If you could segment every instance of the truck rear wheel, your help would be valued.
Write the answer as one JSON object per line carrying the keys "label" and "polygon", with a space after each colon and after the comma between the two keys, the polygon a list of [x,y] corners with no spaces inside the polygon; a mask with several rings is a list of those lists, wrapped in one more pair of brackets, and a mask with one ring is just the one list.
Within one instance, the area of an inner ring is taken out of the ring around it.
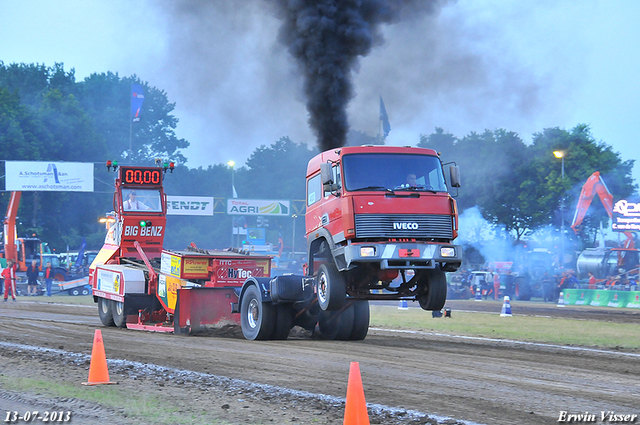
{"label": "truck rear wheel", "polygon": [[114,323],[116,327],[123,328],[127,327],[126,326],[125,302],[112,301],[112,306],[111,304],[113,319]]}
{"label": "truck rear wheel", "polygon": [[357,300],[353,302],[354,318],[352,330],[349,340],[364,340],[368,332],[369,325],[370,321],[370,317],[369,302],[366,300]]}
{"label": "truck rear wheel", "polygon": [[354,319],[354,309],[352,305],[350,305],[346,308],[338,311],[321,311],[319,315],[318,322],[319,330],[324,340],[349,340],[353,329]]}
{"label": "truck rear wheel", "polygon": [[247,340],[266,340],[270,339],[274,331],[276,319],[276,312],[274,306],[270,303],[263,302],[259,290],[255,285],[251,285],[246,290],[242,298],[241,307],[241,325],[243,334]]}
{"label": "truck rear wheel", "polygon": [[98,301],[99,316],[101,321],[104,326],[114,326],[113,314],[110,300],[103,298],[99,298]]}
{"label": "truck rear wheel", "polygon": [[294,318],[294,312],[290,304],[281,304],[276,306],[275,307],[276,313],[275,328],[271,339],[276,340],[286,340],[293,326]]}
{"label": "truck rear wheel", "polygon": [[422,309],[426,310],[435,311],[441,310],[443,308],[446,301],[447,289],[447,285],[445,272],[438,268],[431,270],[425,270],[423,275],[418,284],[419,285],[417,298]]}
{"label": "truck rear wheel", "polygon": [[333,263],[325,263],[320,266],[316,280],[316,284],[318,303],[322,310],[329,311],[341,309],[344,306],[346,297],[346,284],[344,278],[339,272]]}

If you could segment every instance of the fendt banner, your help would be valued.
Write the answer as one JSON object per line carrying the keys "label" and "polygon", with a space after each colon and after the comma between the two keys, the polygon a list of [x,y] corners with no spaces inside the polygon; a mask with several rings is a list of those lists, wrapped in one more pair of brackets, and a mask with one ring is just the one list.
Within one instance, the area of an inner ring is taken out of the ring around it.
{"label": "fendt banner", "polygon": [[177,196],[167,195],[167,215],[187,215],[210,216],[214,215],[214,197]]}
{"label": "fendt banner", "polygon": [[5,161],[6,179],[6,191],[63,191],[92,192],[94,189],[94,163],[64,162],[10,161]]}
{"label": "fendt banner", "polygon": [[258,215],[281,216],[288,216],[290,211],[290,201],[284,200],[261,200],[239,199],[227,199],[227,214],[235,215]]}

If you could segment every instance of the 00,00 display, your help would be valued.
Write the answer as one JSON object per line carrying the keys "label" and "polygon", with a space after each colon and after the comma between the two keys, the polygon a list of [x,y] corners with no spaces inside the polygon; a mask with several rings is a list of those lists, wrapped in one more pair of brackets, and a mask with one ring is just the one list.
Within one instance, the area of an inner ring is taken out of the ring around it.
{"label": "00,00 display", "polygon": [[122,174],[123,184],[147,185],[151,185],[155,186],[161,184],[162,176],[162,171],[159,169],[150,169],[130,168],[122,167]]}

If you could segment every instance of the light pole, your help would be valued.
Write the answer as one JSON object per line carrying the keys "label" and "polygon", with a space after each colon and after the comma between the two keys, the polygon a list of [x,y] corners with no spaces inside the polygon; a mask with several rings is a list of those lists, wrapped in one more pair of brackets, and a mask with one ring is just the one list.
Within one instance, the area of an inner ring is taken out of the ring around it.
{"label": "light pole", "polygon": [[[560,265],[563,270],[564,268],[564,256],[565,252],[564,233],[564,193],[561,198],[560,204],[561,214],[561,242]],[[565,151],[554,151],[553,153],[555,157],[561,159],[561,182],[564,183],[564,163]]]}
{"label": "light pole", "polygon": [[[232,197],[235,198],[236,196],[234,184],[234,167],[235,163],[233,160],[229,160],[227,163],[231,170],[231,179],[232,193]],[[235,244],[236,238],[233,236],[237,233],[239,233],[239,229],[236,226],[236,220],[232,218],[232,247],[234,247],[237,245]]]}
{"label": "light pole", "polygon": [[293,220],[293,226],[292,245],[292,259],[295,252],[295,230],[297,214],[293,214],[292,216]]}

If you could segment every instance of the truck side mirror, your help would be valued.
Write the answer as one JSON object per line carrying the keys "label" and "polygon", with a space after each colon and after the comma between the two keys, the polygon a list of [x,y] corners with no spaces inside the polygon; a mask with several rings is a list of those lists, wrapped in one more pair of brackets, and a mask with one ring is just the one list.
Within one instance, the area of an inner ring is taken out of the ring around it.
{"label": "truck side mirror", "polygon": [[321,178],[323,187],[323,191],[328,192],[332,192],[337,191],[337,184],[333,181],[333,177],[332,166],[329,162],[320,164]]}
{"label": "truck side mirror", "polygon": [[460,171],[459,166],[455,165],[450,165],[449,167],[450,181],[451,186],[457,188],[461,187],[460,175]]}

